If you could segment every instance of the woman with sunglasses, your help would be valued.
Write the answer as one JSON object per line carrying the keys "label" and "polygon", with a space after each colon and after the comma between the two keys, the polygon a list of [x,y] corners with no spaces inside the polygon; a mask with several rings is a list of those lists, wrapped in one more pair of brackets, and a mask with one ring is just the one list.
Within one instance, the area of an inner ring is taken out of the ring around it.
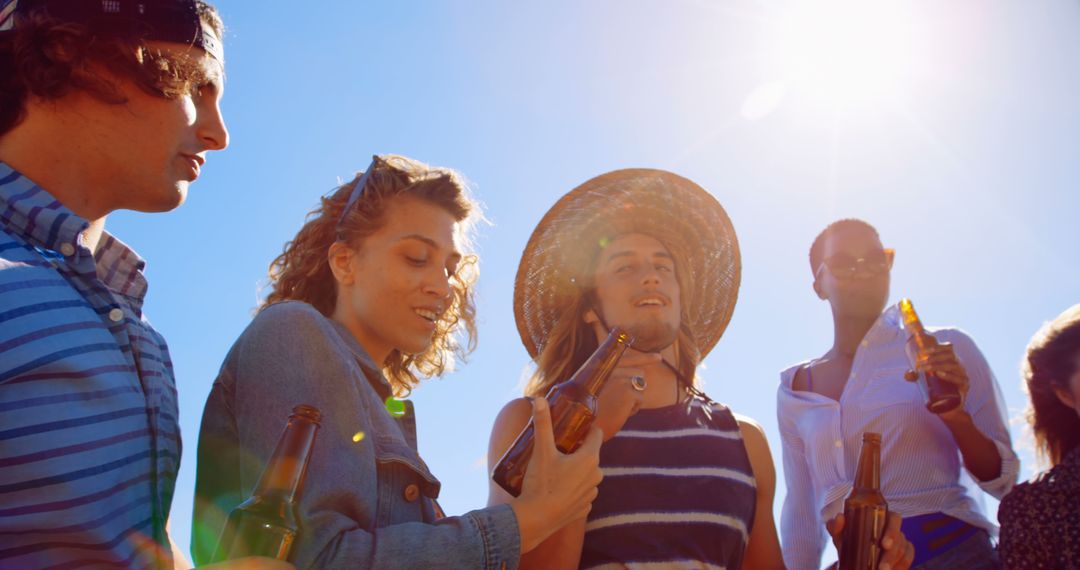
{"label": "woman with sunglasses", "polygon": [[398,156],[376,157],[368,170],[326,198],[270,267],[272,289],[265,303],[228,354],[206,404],[199,441],[193,547],[197,561],[210,557],[229,511],[249,496],[294,405],[309,404],[321,410],[323,418],[297,508],[301,529],[290,556],[298,568],[516,568],[520,554],[538,545],[554,530],[587,514],[601,476],[598,466],[600,431],[595,431],[576,454],[563,456],[554,450],[547,404],[540,398],[534,406],[539,464],[529,469],[521,496],[507,504],[473,511],[458,517],[444,517],[435,501],[441,486],[416,451],[415,423],[411,402],[399,400],[424,378],[439,375],[474,345],[476,256],[468,253],[470,226],[479,213],[458,174]]}
{"label": "woman with sunglasses", "polygon": [[881,486],[890,509],[903,517],[902,534],[916,546],[912,568],[999,568],[998,558],[990,539],[998,530],[981,509],[978,489],[962,484],[963,470],[984,491],[1000,499],[1017,481],[1019,462],[1011,446],[1000,388],[980,351],[967,335],[956,329],[934,329],[933,334],[940,343],[918,367],[959,388],[963,405],[940,415],[928,411],[917,385],[905,380],[909,365],[904,349],[907,338],[896,306],[886,308],[894,251],[883,248],[876,229],[861,220],[847,219],[830,224],[815,240],[810,251],[814,293],[829,304],[833,318],[833,346],[824,355],[782,371],[778,397],[778,409],[787,493],[781,516],[782,543],[787,567],[798,570],[818,567],[825,544],[824,522],[842,511],[844,499],[850,493],[863,432],[882,434]]}

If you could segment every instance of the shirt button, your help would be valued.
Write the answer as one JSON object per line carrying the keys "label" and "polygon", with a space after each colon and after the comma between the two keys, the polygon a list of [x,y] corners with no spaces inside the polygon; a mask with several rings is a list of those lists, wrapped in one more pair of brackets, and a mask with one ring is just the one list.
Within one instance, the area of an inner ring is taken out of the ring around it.
{"label": "shirt button", "polygon": [[841,440],[837,440],[834,442],[834,446],[837,448],[843,448],[843,444]]}
{"label": "shirt button", "polygon": [[75,252],[75,247],[69,243],[63,243],[60,247],[60,252],[65,256],[72,256]]}
{"label": "shirt button", "polygon": [[420,493],[419,488],[416,484],[409,484],[404,490],[403,496],[407,502],[415,502],[418,498]]}
{"label": "shirt button", "polygon": [[111,321],[115,322],[119,322],[124,319],[124,314],[122,309],[118,308],[114,308],[108,312],[108,316]]}
{"label": "shirt button", "polygon": [[869,343],[866,339],[861,342],[861,346],[864,348],[868,347]]}

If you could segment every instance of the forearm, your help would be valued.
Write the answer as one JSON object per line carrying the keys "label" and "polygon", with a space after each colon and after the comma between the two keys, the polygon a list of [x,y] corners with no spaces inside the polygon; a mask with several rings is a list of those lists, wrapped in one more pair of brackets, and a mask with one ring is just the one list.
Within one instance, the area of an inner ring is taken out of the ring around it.
{"label": "forearm", "polygon": [[309,524],[299,536],[293,550],[293,560],[298,569],[343,570],[357,568],[404,569],[419,568],[474,568],[486,570],[516,569],[520,556],[516,521],[510,509],[504,506],[477,510],[458,517],[447,517],[433,524],[414,522],[395,524],[378,528],[356,528],[356,522],[336,512],[322,512],[308,518]]}
{"label": "forearm", "polygon": [[952,435],[960,451],[966,469],[980,481],[992,481],[1001,475],[1002,458],[993,440],[981,432],[975,424],[971,415],[962,410],[953,414],[942,416],[942,420]]}
{"label": "forearm", "polygon": [[585,519],[581,519],[567,525],[554,533],[535,548],[522,555],[520,566],[521,570],[541,569],[545,570],[572,569],[577,568],[580,563],[584,539]]}

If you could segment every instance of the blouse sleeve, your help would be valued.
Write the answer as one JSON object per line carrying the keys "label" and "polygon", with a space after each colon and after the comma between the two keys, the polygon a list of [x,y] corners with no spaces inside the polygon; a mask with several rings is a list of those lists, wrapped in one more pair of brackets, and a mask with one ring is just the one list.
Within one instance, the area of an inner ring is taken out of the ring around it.
{"label": "blouse sleeve", "polygon": [[1004,401],[1000,388],[985,358],[972,339],[960,331],[954,331],[948,340],[954,343],[957,355],[969,375],[970,387],[965,404],[966,410],[970,413],[977,428],[994,442],[1001,458],[1000,474],[997,478],[987,481],[981,481],[972,475],[972,479],[978,484],[981,489],[1000,500],[1009,492],[1016,483],[1019,475],[1020,461],[1012,447]]}

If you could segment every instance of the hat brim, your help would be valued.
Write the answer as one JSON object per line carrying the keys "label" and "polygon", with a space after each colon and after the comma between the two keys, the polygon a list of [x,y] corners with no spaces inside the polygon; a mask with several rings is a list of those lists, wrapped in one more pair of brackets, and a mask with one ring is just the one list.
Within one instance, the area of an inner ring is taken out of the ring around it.
{"label": "hat brim", "polygon": [[532,234],[524,250],[515,280],[514,301],[515,320],[522,340],[531,357],[538,355],[557,320],[582,292],[579,285],[592,269],[598,252],[610,240],[629,233],[649,234],[665,245],[673,255],[682,286],[683,312],[703,358],[715,346],[729,323],[736,303],[741,276],[741,258],[734,228],[725,210],[713,196],[692,181],[666,171],[650,169],[623,169],[603,174],[584,183],[561,198],[545,215]]}

